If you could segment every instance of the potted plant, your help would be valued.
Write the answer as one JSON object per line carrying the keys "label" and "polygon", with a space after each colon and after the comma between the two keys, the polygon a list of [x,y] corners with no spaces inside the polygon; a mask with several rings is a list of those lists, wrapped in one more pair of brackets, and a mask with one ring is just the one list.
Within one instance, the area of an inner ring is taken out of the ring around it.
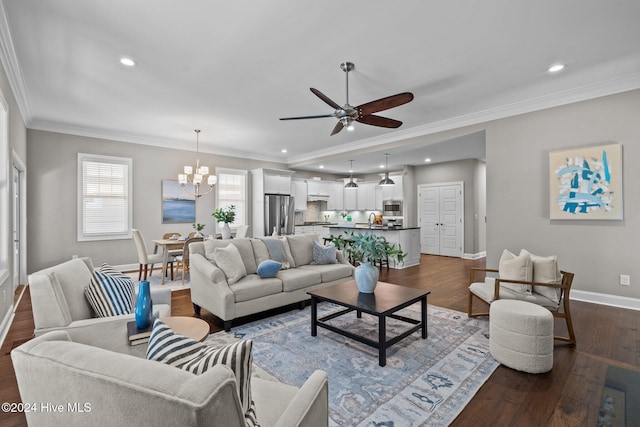
{"label": "potted plant", "polygon": [[354,277],[360,293],[373,293],[379,277],[379,270],[372,264],[378,260],[390,258],[397,260],[400,264],[406,255],[402,250],[401,246],[389,243],[384,236],[371,233],[345,233],[346,238],[338,236],[333,239],[334,244],[339,248],[344,248],[352,261],[361,263],[355,268]]}
{"label": "potted plant", "polygon": [[201,231],[204,229],[205,225],[206,224],[195,223],[191,225],[196,231],[195,237],[202,237],[203,235]]}
{"label": "potted plant", "polygon": [[217,208],[212,214],[219,224],[220,222],[225,223],[221,229],[222,239],[230,239],[231,232],[229,224],[235,221],[235,213],[236,205],[231,205],[223,208]]}

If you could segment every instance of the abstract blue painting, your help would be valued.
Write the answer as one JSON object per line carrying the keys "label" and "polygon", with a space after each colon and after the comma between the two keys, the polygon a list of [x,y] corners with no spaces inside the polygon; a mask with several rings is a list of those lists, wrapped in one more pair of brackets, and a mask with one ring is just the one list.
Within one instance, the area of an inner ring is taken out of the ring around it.
{"label": "abstract blue painting", "polygon": [[[189,194],[183,190],[178,181],[172,180],[162,180],[162,223],[195,223],[195,198],[193,195],[193,188]],[[186,185],[193,187],[192,183]]]}
{"label": "abstract blue painting", "polygon": [[550,170],[550,219],[604,219],[623,220],[622,175],[622,144],[608,144],[555,152],[551,152],[549,156]]}

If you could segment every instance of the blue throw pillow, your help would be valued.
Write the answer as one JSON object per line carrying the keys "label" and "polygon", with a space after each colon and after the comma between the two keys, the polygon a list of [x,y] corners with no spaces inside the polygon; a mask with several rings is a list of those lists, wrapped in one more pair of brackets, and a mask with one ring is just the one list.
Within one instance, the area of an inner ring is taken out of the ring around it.
{"label": "blue throw pillow", "polygon": [[280,269],[282,265],[280,262],[272,260],[266,260],[261,262],[257,268],[257,274],[262,278],[270,278],[275,277],[277,273]]}

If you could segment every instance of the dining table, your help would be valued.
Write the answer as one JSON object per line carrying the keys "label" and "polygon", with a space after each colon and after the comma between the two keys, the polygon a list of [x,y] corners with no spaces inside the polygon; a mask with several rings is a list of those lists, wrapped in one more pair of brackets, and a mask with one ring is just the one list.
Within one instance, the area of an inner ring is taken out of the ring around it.
{"label": "dining table", "polygon": [[179,245],[184,244],[184,239],[181,238],[177,239],[163,239],[151,240],[155,245],[155,249],[157,252],[158,247],[162,247],[163,253],[162,271],[162,275],[161,284],[164,285],[168,266],[169,253],[172,249],[171,246]]}

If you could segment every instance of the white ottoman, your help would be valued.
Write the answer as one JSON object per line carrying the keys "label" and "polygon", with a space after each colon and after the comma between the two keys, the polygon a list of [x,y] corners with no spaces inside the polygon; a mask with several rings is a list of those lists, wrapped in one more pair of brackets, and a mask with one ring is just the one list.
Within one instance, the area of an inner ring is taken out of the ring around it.
{"label": "white ottoman", "polygon": [[544,307],[524,301],[499,299],[490,304],[490,354],[500,363],[513,369],[530,373],[541,373],[550,371],[553,366],[554,332],[554,321],[551,312]]}

